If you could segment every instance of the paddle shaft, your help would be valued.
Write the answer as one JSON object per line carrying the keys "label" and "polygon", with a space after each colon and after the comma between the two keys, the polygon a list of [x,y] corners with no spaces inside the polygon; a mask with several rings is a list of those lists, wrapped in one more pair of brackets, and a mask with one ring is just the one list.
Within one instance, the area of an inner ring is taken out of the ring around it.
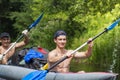
{"label": "paddle shaft", "polygon": [[[89,43],[94,40],[98,37],[104,33],[108,31],[106,27],[105,30],[94,37],[93,37],[91,41],[88,41],[86,42],[82,45],[70,53],[73,54],[82,48]],[[68,58],[70,57],[66,56],[61,59],[57,61],[57,62],[47,69],[49,71],[62,62]]]}

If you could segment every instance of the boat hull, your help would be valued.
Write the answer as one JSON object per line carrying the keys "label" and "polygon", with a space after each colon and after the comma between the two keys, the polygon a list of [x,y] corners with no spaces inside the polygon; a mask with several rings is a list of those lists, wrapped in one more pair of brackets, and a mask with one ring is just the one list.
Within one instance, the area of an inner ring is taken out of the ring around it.
{"label": "boat hull", "polygon": [[[96,72],[82,73],[57,73],[49,72],[48,74],[47,72],[46,79],[47,80],[115,80],[117,75],[118,74],[112,73],[100,72]],[[13,66],[9,65],[0,65],[0,78],[3,78],[9,80],[21,80],[23,77],[31,72],[35,71],[35,70],[22,67]]]}

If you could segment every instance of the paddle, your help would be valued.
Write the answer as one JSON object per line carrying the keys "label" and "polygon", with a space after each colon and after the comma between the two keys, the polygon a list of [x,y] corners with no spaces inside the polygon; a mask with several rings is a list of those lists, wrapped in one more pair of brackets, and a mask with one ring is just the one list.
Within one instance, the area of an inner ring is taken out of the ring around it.
{"label": "paddle", "polygon": [[[27,30],[29,31],[38,24],[39,21],[40,23],[41,18],[42,20],[43,14],[43,12],[33,23],[29,26]],[[9,50],[13,48],[18,41],[22,38],[23,38],[24,34],[23,34],[10,46],[3,54],[4,57],[8,52]],[[3,57],[2,56],[2,58],[3,58]]]}
{"label": "paddle", "polygon": [[[68,58],[66,55],[65,57],[61,59],[54,64],[46,70],[43,70],[39,71],[39,70],[32,72],[25,76],[22,80],[44,80],[48,72],[56,66],[63,61]],[[113,23],[107,28],[105,28],[105,30],[100,33],[94,37],[93,37],[91,41],[88,41],[86,42],[82,45],[76,49],[72,52],[70,53],[73,54],[80,49],[89,43],[94,40],[101,35],[106,32],[114,28],[120,21],[120,19],[118,20]]]}

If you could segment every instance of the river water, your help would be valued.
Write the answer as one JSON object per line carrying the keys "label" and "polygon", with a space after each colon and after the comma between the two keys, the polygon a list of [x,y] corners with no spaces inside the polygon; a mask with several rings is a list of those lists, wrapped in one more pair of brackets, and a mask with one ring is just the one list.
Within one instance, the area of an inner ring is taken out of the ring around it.
{"label": "river water", "polygon": [[[120,76],[119,75],[120,70],[118,69],[117,70],[119,70],[119,71],[116,71],[116,70],[113,71],[112,69],[114,68],[115,69],[113,66],[113,65],[107,65],[103,63],[102,65],[99,65],[99,64],[89,64],[87,63],[87,64],[86,63],[83,63],[81,64],[81,63],[79,64],[75,62],[75,63],[72,63],[71,70],[72,72],[77,72],[81,70],[84,70],[85,72],[112,72],[112,73],[117,73],[118,75],[116,80],[120,80]],[[75,65],[76,65],[76,66]],[[116,71],[116,72],[115,71]]]}

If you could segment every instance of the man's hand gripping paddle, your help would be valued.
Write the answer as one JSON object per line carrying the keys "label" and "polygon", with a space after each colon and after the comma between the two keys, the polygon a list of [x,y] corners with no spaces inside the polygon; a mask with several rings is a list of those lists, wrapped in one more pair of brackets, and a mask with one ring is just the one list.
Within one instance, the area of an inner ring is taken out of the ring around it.
{"label": "man's hand gripping paddle", "polygon": [[[13,48],[18,41],[24,37],[24,34],[22,34],[10,47],[5,51],[1,57],[2,60],[3,58],[8,52],[9,51]],[[43,12],[33,23],[29,26],[27,30],[29,31],[39,23],[43,16]]]}
{"label": "man's hand gripping paddle", "polygon": [[[69,57],[67,56],[65,56],[65,57],[61,59],[54,64],[46,70],[40,70],[39,72],[39,70],[32,72],[25,76],[22,80],[45,80],[45,78],[48,72],[52,69],[63,61]],[[120,19],[118,19],[118,20],[112,23],[109,27],[105,28],[106,29],[97,35],[93,37],[91,41],[93,41],[94,40],[104,33],[108,31],[113,29],[120,21]],[[88,41],[86,42],[82,45],[76,49],[72,52],[71,53],[71,54],[75,54],[74,53],[82,48],[90,42],[90,41]]]}

